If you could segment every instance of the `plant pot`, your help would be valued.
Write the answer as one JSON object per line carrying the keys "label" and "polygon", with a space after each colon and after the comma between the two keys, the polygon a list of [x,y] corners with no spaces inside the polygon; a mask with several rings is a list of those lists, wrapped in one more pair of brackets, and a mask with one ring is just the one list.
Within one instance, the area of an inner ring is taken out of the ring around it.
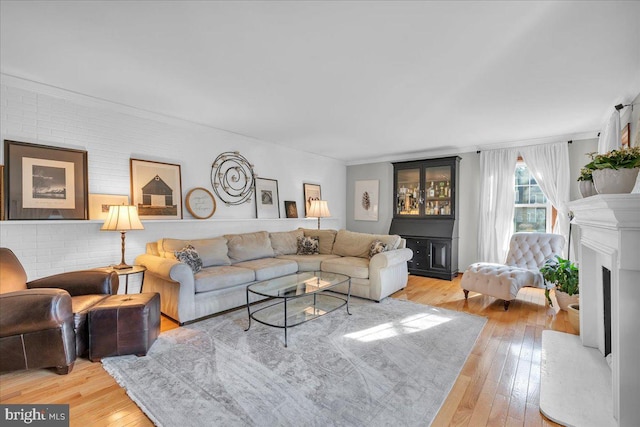
{"label": "plant pot", "polygon": [[579,181],[579,188],[581,196],[584,198],[592,196],[598,194],[595,189],[595,187],[593,181]]}
{"label": "plant pot", "polygon": [[615,194],[630,193],[634,187],[640,168],[625,168],[621,169],[604,169],[594,170],[592,173],[594,185],[598,194]]}
{"label": "plant pot", "polygon": [[567,311],[569,304],[577,304],[579,301],[579,295],[575,294],[571,296],[567,293],[566,293],[557,289],[556,288],[555,293],[556,299],[558,303],[559,309]]}
{"label": "plant pot", "polygon": [[580,322],[579,303],[573,303],[568,305],[567,310],[568,320],[571,325],[578,335],[580,334]]}

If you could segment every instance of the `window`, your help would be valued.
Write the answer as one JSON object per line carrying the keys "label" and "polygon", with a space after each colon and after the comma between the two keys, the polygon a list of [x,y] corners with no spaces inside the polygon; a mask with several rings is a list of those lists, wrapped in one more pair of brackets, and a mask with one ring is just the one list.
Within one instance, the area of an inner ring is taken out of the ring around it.
{"label": "window", "polygon": [[551,232],[552,224],[552,207],[524,162],[518,161],[515,172],[515,198],[514,221],[514,231],[519,232]]}

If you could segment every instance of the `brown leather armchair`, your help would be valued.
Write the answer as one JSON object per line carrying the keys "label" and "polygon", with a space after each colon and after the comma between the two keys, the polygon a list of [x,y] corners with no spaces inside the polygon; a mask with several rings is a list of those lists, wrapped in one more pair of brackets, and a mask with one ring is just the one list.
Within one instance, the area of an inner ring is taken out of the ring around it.
{"label": "brown leather armchair", "polygon": [[26,274],[18,259],[10,249],[0,247],[0,372],[24,369],[55,367],[58,374],[65,374],[71,371],[77,356],[85,356],[89,342],[87,321],[89,309],[118,290],[118,278],[117,273],[103,270],[85,270],[59,274],[28,282]]}

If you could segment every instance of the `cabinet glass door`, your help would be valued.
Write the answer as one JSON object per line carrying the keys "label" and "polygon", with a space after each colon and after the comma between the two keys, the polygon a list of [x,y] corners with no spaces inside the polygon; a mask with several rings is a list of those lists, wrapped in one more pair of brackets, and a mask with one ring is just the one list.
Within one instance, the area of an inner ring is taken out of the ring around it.
{"label": "cabinet glass door", "polygon": [[436,166],[432,167],[426,167],[424,171],[425,175],[425,197],[424,216],[447,216],[452,215],[453,206],[452,205],[452,183],[451,178],[452,174],[452,170],[451,166]]}
{"label": "cabinet glass door", "polygon": [[402,169],[397,171],[396,180],[396,215],[416,216],[421,215],[421,207],[424,201],[422,197],[420,185],[420,168],[413,169]]}

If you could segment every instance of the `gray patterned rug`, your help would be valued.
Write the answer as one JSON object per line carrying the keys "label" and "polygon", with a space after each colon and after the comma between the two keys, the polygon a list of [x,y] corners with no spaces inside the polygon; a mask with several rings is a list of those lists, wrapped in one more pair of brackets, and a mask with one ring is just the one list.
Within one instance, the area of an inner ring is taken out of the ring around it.
{"label": "gray patterned rug", "polygon": [[247,322],[247,310],[240,310],[162,333],[146,357],[124,356],[103,359],[103,365],[155,424],[166,426],[422,426],[430,424],[447,396],[486,321],[481,317],[388,298],[379,303],[351,298],[351,316],[342,308],[321,318],[289,329],[288,348],[284,347],[283,330],[252,322],[251,330],[244,332]]}

